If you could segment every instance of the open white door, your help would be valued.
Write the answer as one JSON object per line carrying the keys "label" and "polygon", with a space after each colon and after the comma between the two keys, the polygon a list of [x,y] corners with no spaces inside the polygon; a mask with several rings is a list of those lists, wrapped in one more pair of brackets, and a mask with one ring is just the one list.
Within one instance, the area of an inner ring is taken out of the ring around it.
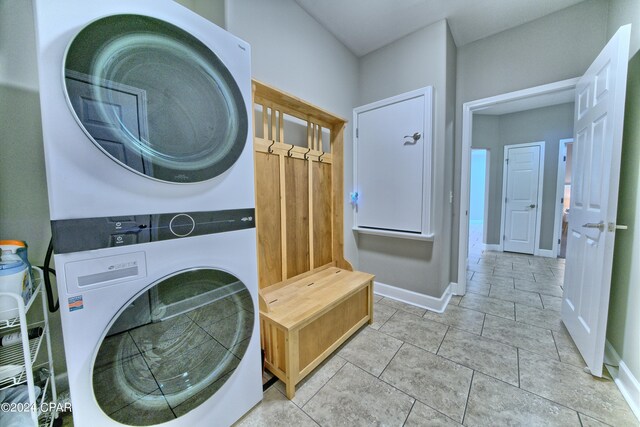
{"label": "open white door", "polygon": [[602,376],[602,371],[609,300],[616,222],[623,124],[630,36],[630,24],[620,28],[576,85],[573,158],[572,163],[572,190],[569,217],[566,268],[562,309],[562,319],[591,372],[595,376]]}

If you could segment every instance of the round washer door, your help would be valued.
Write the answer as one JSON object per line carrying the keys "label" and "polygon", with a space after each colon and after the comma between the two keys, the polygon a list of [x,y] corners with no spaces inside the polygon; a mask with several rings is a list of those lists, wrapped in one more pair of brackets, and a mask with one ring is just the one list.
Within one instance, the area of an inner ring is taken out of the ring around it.
{"label": "round washer door", "polygon": [[124,167],[150,178],[173,183],[193,183],[208,180],[228,170],[239,157],[245,145],[248,131],[248,116],[241,92],[233,76],[215,53],[199,40],[183,30],[171,24],[151,17],[136,15],[116,15],[95,20],[78,33],[69,45],[64,62],[65,80],[64,85],[69,103],[77,121],[93,143],[106,154]]}
{"label": "round washer door", "polygon": [[197,407],[216,393],[232,375],[246,352],[254,325],[254,306],[246,286],[234,276],[226,272],[213,269],[196,269],[177,273],[158,282],[139,295],[120,311],[98,349],[92,371],[92,383],[95,400],[105,414],[114,420],[127,425],[138,426],[155,425],[175,419]]}

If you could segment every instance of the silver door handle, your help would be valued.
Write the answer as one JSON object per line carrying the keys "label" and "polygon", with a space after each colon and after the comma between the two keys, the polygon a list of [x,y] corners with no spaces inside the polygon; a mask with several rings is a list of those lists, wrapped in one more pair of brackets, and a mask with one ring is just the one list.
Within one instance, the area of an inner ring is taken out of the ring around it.
{"label": "silver door handle", "polygon": [[533,209],[534,208],[537,206],[535,204],[531,204],[530,206],[529,204],[529,208]]}
{"label": "silver door handle", "polygon": [[587,228],[594,228],[604,232],[605,226],[604,222],[600,222],[598,223],[587,223],[582,225],[582,227]]}
{"label": "silver door handle", "polygon": [[616,230],[627,230],[629,226],[625,225],[618,225],[610,222],[608,225],[608,231],[612,232]]}
{"label": "silver door handle", "polygon": [[416,132],[412,135],[405,135],[404,138],[412,138],[414,142],[414,143],[421,139],[421,133],[417,132]]}

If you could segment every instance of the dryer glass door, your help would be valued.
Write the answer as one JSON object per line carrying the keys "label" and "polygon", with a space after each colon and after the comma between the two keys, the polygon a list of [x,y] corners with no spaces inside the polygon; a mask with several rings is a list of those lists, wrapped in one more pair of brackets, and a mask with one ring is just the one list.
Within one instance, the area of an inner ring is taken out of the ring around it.
{"label": "dryer glass door", "polygon": [[94,21],[78,33],[69,45],[64,63],[66,92],[69,104],[76,119],[91,141],[113,160],[135,172],[154,179],[175,183],[190,183],[208,180],[228,170],[239,157],[246,143],[248,128],[246,106],[241,92],[233,76],[217,55],[202,42],[182,29],[161,20],[139,15],[114,15]]}
{"label": "dryer glass door", "polygon": [[231,274],[216,269],[197,269],[178,273],[162,280],[136,297],[116,316],[97,351],[93,368],[92,382],[95,398],[102,411],[114,420],[127,425],[141,426],[158,424],[177,418],[195,408],[215,394],[233,374],[245,353],[251,337],[254,324],[254,306],[250,295],[244,284]]}

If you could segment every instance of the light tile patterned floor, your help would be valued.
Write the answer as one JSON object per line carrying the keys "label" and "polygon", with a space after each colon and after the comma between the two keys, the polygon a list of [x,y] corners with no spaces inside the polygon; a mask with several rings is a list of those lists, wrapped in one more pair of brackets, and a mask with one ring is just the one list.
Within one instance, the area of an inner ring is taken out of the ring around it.
{"label": "light tile patterned floor", "polygon": [[585,364],[560,320],[559,312],[564,260],[485,251],[477,233],[471,233],[467,296],[453,298],[443,315],[377,296],[374,306],[374,324],[364,328],[311,375],[299,385],[293,402],[284,397],[284,388],[280,382],[265,393],[265,400],[239,422],[237,426],[267,426],[294,425],[348,426],[388,425],[393,426],[582,426],[591,425],[636,426],[640,425],[613,382],[594,378],[583,371]]}

